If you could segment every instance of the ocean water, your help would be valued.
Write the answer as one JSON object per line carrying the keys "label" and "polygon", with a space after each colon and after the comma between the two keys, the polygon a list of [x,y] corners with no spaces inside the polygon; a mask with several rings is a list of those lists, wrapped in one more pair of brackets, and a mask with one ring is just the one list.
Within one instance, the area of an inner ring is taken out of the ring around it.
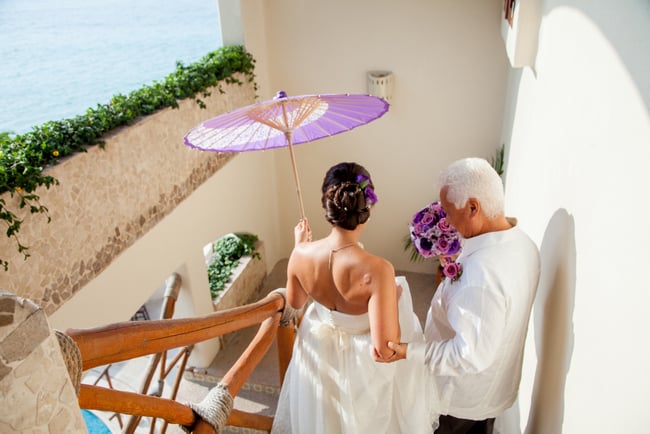
{"label": "ocean water", "polygon": [[0,0],[0,131],[21,134],[48,121],[71,117],[85,113],[86,109],[110,102],[111,97],[119,93],[125,94],[162,79],[175,70],[176,61],[191,63],[222,46],[217,1],[211,0]]}

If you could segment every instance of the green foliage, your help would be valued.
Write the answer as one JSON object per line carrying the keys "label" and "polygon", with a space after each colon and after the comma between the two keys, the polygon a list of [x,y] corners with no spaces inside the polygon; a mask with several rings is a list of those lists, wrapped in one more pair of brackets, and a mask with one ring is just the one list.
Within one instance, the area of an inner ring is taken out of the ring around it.
{"label": "green foliage", "polygon": [[213,299],[222,291],[229,280],[234,269],[239,263],[240,258],[249,254],[254,258],[260,259],[260,254],[255,250],[254,246],[258,239],[256,235],[245,233],[232,233],[224,236],[213,243],[213,256],[208,268],[208,275],[211,295]]}
{"label": "green foliage", "polygon": [[505,144],[502,144],[495,154],[490,160],[490,163],[497,173],[502,176],[504,172],[505,158]]}
{"label": "green foliage", "polygon": [[[177,62],[175,71],[163,80],[143,87],[126,95],[119,94],[114,96],[109,103],[87,109],[85,114],[71,118],[47,122],[22,135],[13,135],[7,132],[0,133],[0,194],[10,192],[11,197],[19,196],[19,208],[28,208],[31,213],[42,213],[50,220],[48,209],[39,203],[39,196],[34,193],[39,186],[49,187],[59,183],[55,178],[41,174],[43,169],[74,153],[85,152],[87,147],[93,145],[103,146],[102,136],[115,128],[132,124],[137,118],[148,115],[167,107],[178,108],[178,100],[193,98],[202,109],[206,105],[200,98],[211,95],[206,89],[216,85],[220,93],[224,93],[218,82],[223,80],[227,83],[244,84],[232,76],[238,72],[245,74],[250,83],[254,80],[254,58],[240,46],[228,46],[209,53],[198,61],[189,65]],[[14,210],[7,208],[6,202],[0,198],[0,219],[7,225],[6,236],[15,239],[18,250],[27,259],[27,247],[20,243],[18,236],[22,221],[17,216]],[[8,270],[8,262],[0,257],[0,266]]]}

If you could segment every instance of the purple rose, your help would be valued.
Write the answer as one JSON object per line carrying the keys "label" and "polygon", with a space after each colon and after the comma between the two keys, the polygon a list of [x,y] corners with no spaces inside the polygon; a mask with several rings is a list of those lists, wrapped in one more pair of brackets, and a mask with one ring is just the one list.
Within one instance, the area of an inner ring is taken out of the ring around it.
{"label": "purple rose", "polygon": [[437,225],[440,230],[444,233],[449,233],[453,231],[453,227],[448,224],[446,217],[442,217],[438,222]]}
{"label": "purple rose", "polygon": [[434,216],[430,213],[425,213],[422,218],[421,223],[424,225],[429,225],[434,222]]}
{"label": "purple rose", "polygon": [[446,237],[440,237],[437,242],[436,245],[439,254],[447,254],[449,250],[450,244]]}
{"label": "purple rose", "polygon": [[457,280],[460,274],[460,268],[458,264],[454,262],[448,262],[443,268],[443,274],[447,277],[451,279],[453,281]]}

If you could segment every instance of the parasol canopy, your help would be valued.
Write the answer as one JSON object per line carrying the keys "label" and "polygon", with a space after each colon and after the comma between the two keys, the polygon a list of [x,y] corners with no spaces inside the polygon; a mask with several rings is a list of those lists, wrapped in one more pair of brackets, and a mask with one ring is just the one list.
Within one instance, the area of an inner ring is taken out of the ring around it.
{"label": "parasol canopy", "polygon": [[368,123],[380,117],[388,111],[389,105],[386,101],[378,97],[361,94],[337,94],[307,95],[288,97],[284,91],[279,91],[273,99],[242,107],[202,122],[187,133],[184,139],[185,145],[205,151],[222,152],[241,152],[288,147],[290,152],[292,167],[298,195],[301,218],[305,218],[298,174],[293,149],[293,145],[309,142],[338,134]]}

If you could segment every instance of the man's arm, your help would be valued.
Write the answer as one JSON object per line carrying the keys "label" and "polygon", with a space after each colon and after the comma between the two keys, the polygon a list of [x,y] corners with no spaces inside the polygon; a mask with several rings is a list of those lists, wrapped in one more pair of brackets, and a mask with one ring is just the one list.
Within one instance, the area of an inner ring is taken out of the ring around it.
{"label": "man's arm", "polygon": [[409,358],[423,358],[429,369],[436,375],[454,376],[477,373],[485,369],[493,363],[504,335],[506,312],[506,306],[504,298],[496,291],[492,291],[487,287],[467,287],[455,292],[447,301],[447,317],[448,323],[454,333],[451,338],[439,341],[433,341],[427,340],[426,345],[422,354],[409,354]]}

